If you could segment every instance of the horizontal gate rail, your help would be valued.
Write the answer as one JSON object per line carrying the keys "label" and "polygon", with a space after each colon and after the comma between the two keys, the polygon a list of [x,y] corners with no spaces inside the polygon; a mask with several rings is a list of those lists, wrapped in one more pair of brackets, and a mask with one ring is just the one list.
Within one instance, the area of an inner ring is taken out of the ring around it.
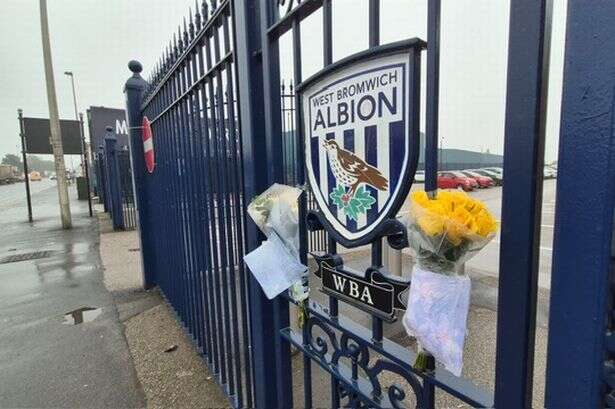
{"label": "horizontal gate rail", "polygon": [[[382,342],[375,342],[372,337],[371,331],[349,319],[343,316],[332,316],[319,304],[311,301],[307,307],[308,312],[318,320],[312,324],[316,327],[329,330],[334,329],[352,338],[355,342],[365,346],[371,351],[384,357],[400,367],[405,368],[408,372],[412,372],[415,377],[426,379],[434,385],[474,407],[493,407],[493,394],[486,389],[477,386],[467,379],[456,377],[445,370],[437,368],[432,372],[416,371],[411,364],[416,360],[416,353],[385,338]],[[320,366],[329,372],[336,371],[330,360],[323,360],[322,345],[317,343],[309,332],[299,333],[289,328],[282,330],[283,335],[299,349],[311,355],[320,358]],[[369,387],[361,392],[368,397],[373,393],[373,385],[369,383]],[[391,407],[385,402],[380,402],[380,407]],[[311,323],[307,322],[306,327],[310,328]],[[353,381],[350,377],[347,381]]]}

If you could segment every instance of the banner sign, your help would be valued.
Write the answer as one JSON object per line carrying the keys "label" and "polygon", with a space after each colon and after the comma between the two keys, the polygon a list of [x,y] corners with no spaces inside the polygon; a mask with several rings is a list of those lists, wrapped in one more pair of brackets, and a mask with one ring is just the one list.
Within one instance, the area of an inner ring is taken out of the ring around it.
{"label": "banner sign", "polygon": [[106,126],[112,126],[117,140],[117,146],[123,148],[129,146],[128,129],[125,110],[112,108],[100,107],[90,107],[87,111],[88,125],[91,145],[94,152],[100,146],[104,145],[104,139],[106,132]]}
{"label": "banner sign", "polygon": [[302,114],[302,129],[304,137],[307,177],[321,213],[324,227],[339,236],[343,245],[355,246],[368,242],[376,235],[378,228],[387,218],[394,217],[409,192],[418,161],[419,128],[418,123],[419,89],[417,65],[419,52],[408,42],[380,48],[342,60],[299,86]]}
{"label": "banner sign", "polygon": [[335,297],[369,313],[391,322],[395,320],[395,311],[399,309],[405,309],[406,305],[407,292],[410,281],[386,276],[376,269],[368,268],[364,276],[344,268],[340,261],[336,261],[332,256],[313,254],[318,266],[315,275],[321,279],[322,284],[321,291],[328,295]]}
{"label": "banner sign", "polygon": [[[51,143],[51,136],[50,123],[49,119],[41,118],[28,118],[24,117],[23,122],[26,145],[26,153],[33,154],[53,154]],[[82,153],[82,148],[80,126],[80,122],[76,120],[60,120],[60,124],[63,152],[66,155],[72,154],[77,155]]]}

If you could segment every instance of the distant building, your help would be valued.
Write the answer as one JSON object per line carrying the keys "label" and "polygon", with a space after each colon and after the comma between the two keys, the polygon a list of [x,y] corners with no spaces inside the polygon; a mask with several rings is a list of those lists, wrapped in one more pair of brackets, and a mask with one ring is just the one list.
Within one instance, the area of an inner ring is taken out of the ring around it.
{"label": "distant building", "polygon": [[[438,149],[438,166],[440,170],[454,170],[469,169],[487,167],[503,167],[503,155],[492,154],[488,152],[484,153],[467,150],[457,149]],[[425,136],[421,132],[421,144],[418,170],[424,170]]]}

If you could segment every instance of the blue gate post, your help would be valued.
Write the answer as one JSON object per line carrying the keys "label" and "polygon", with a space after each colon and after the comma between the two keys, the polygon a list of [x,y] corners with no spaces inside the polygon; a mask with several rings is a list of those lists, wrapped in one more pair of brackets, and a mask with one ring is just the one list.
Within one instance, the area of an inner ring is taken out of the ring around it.
{"label": "blue gate post", "polygon": [[107,184],[105,170],[104,145],[100,145],[97,149],[97,173],[99,177],[98,195],[103,205],[104,212],[109,212],[109,208],[107,200]]}
{"label": "blue gate post", "polygon": [[[261,53],[260,1],[240,2],[233,2],[234,7],[238,82],[242,141],[242,152],[244,176],[244,203],[247,204],[256,195],[262,192],[273,182],[268,170],[272,171],[274,162],[282,163],[281,155],[277,157],[268,156],[274,135],[267,135],[265,128],[266,116],[264,104],[263,69],[263,59]],[[250,284],[250,313],[252,336],[252,353],[254,361],[255,404],[256,408],[280,408],[292,405],[291,394],[292,375],[290,369],[290,352],[287,345],[280,346],[280,319],[274,319],[286,314],[286,321],[288,316],[287,302],[279,297],[271,301],[267,299],[257,282],[251,277]],[[259,246],[264,237],[253,222],[247,222],[246,227],[246,253]]]}
{"label": "blue gate post", "polygon": [[498,301],[495,401],[496,408],[519,408],[532,406],[532,396],[536,309],[536,302],[538,287],[538,259],[540,251],[542,188],[550,39],[551,0],[511,0],[510,7],[504,157],[504,173],[507,178],[502,190],[502,211]]}
{"label": "blue gate post", "polygon": [[105,152],[106,174],[108,183],[109,201],[114,230],[119,230],[124,228],[123,217],[123,202],[121,192],[121,182],[119,172],[117,149],[117,137],[112,133],[113,129],[112,127],[106,127],[107,133],[104,138],[105,148]]}
{"label": "blue gate post", "polygon": [[148,190],[146,169],[142,139],[142,131],[141,126],[143,118],[141,107],[143,94],[148,84],[141,76],[142,66],[138,61],[129,61],[128,67],[133,74],[127,81],[124,88],[126,99],[126,113],[129,130],[129,138],[133,183],[133,188],[137,213],[143,273],[144,288],[148,289],[156,285],[155,276],[155,260],[151,241],[153,238],[149,236],[148,215]]}
{"label": "blue gate post", "polygon": [[607,1],[592,2],[590,7],[585,1],[571,0],[568,4],[558,169],[550,307],[546,393],[546,406],[555,408],[610,407],[615,406],[615,367],[613,361],[615,350],[615,336],[613,330],[613,259],[612,240],[615,185],[615,43],[615,3]]}

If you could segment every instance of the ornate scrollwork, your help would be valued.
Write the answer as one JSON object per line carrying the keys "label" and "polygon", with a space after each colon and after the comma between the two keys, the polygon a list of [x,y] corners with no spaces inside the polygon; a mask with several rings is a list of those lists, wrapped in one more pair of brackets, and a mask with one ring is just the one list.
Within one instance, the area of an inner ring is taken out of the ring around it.
{"label": "ornate scrollwork", "polygon": [[[306,332],[308,335],[306,340],[304,340],[305,345],[310,351],[314,353],[323,360],[329,349],[329,344],[334,350],[338,350],[339,348],[335,333],[321,318],[311,315],[306,322],[307,331]],[[323,337],[319,336],[314,337],[313,332],[314,327],[317,327],[327,335],[329,339],[329,343]]]}
{"label": "ornate scrollwork", "polygon": [[[339,380],[340,398],[348,400],[344,406],[355,407],[371,407],[376,403],[381,402],[386,392],[385,402],[395,408],[403,408],[407,395],[406,390],[396,383],[386,386],[381,385],[381,375],[385,372],[393,373],[405,380],[410,387],[418,405],[422,402],[423,388],[419,378],[411,372],[409,367],[405,367],[379,355],[372,360],[370,353],[374,351],[371,343],[338,327],[339,333],[321,317],[311,314],[306,323],[304,335],[304,348],[323,364],[328,366],[332,374]],[[342,377],[339,366],[343,358],[345,362],[350,362],[350,378]],[[366,381],[371,386],[371,390],[361,390],[359,384],[366,385]],[[316,328],[327,336],[313,334]],[[361,378],[359,370],[365,375]]]}
{"label": "ornate scrollwork", "polygon": [[[379,359],[371,368],[366,371],[373,388],[373,393],[374,397],[380,397],[382,394],[382,389],[378,377],[381,373],[387,371],[401,376],[410,386],[416,398],[417,406],[422,400],[422,386],[420,381],[414,374],[387,360]],[[400,403],[406,398],[406,393],[400,386],[393,384],[388,387],[387,394],[392,406],[395,408],[401,408],[405,407]]]}

